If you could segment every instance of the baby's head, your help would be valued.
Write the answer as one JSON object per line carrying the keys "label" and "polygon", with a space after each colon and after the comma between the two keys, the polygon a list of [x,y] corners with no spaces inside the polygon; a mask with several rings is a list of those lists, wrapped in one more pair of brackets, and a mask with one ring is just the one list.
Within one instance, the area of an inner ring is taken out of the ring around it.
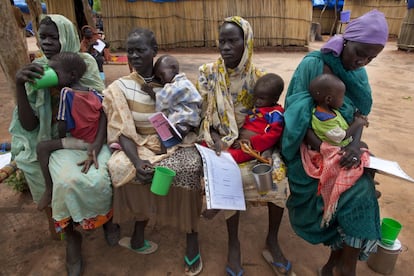
{"label": "baby's head", "polygon": [[83,59],[76,53],[70,52],[62,52],[53,56],[49,61],[49,65],[56,73],[58,77],[58,86],[65,87],[65,86],[69,87],[73,84],[78,82],[86,71],[87,70],[87,66]]}
{"label": "baby's head", "polygon": [[312,80],[309,87],[309,91],[312,97],[315,101],[317,105],[319,105],[337,109],[341,107],[343,103],[346,88],[345,85],[339,78],[332,74],[322,74]]}
{"label": "baby's head", "polygon": [[273,73],[268,73],[257,80],[253,93],[254,97],[254,103],[255,107],[268,107],[276,105],[284,88],[284,82],[282,78],[278,75]]}
{"label": "baby's head", "polygon": [[170,55],[162,55],[162,56],[158,58],[154,66],[154,72],[155,78],[159,80],[161,84],[169,83],[172,82],[173,78],[179,73],[179,65],[178,60],[174,57]]}

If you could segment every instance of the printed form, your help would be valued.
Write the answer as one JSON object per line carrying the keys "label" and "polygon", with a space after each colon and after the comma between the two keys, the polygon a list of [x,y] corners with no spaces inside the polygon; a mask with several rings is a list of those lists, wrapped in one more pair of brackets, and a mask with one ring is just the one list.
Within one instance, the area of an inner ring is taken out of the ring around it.
{"label": "printed form", "polygon": [[234,160],[228,152],[223,151],[219,157],[214,151],[206,147],[196,144],[196,146],[202,156],[206,195],[207,209],[246,210],[241,173],[237,163]]}

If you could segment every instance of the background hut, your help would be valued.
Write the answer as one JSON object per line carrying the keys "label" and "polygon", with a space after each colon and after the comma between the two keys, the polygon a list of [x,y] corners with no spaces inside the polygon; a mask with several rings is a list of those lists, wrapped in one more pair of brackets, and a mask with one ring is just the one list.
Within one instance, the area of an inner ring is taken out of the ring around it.
{"label": "background hut", "polygon": [[73,22],[77,27],[79,32],[83,25],[88,25],[95,26],[92,17],[92,11],[87,0],[69,0],[65,1],[59,0],[45,0],[46,6],[47,6],[47,10],[49,14],[59,14],[63,15]]}
{"label": "background hut", "polygon": [[398,37],[403,19],[406,14],[407,5],[405,0],[346,0],[344,5],[343,10],[351,10],[351,19],[358,17],[371,10],[376,9],[384,13],[388,23],[389,29],[389,37]]}
{"label": "background hut", "polygon": [[[411,8],[406,10],[406,15],[401,25],[401,27],[398,39],[397,45],[398,49],[410,51],[414,51],[414,7]],[[414,3],[411,4],[414,6]]]}
{"label": "background hut", "polygon": [[148,1],[118,0],[101,0],[101,11],[104,23],[105,37],[113,49],[123,48],[128,32],[135,27],[146,27],[154,31],[161,48],[168,49],[180,47],[211,47],[216,45],[219,24],[226,16],[239,15],[250,21],[253,28],[255,40],[255,47],[267,47],[271,46],[290,47],[305,47],[308,43],[312,13],[312,3],[308,0],[263,0],[259,1],[243,0],[195,0],[168,2],[163,3]]}

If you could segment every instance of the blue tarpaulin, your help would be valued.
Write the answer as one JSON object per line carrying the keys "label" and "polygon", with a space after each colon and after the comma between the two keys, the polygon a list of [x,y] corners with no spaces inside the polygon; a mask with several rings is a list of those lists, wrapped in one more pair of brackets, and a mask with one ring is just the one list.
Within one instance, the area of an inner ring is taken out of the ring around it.
{"label": "blue tarpaulin", "polygon": [[[29,14],[29,9],[25,1],[26,0],[14,0],[14,4],[24,13]],[[44,13],[46,13],[47,12],[46,5],[45,3],[41,3],[42,11]]]}
{"label": "blue tarpaulin", "polygon": [[327,9],[333,9],[335,6],[335,2],[337,2],[337,10],[342,10],[344,4],[344,0],[312,0],[312,3],[314,7],[318,7],[322,8],[326,6]]}

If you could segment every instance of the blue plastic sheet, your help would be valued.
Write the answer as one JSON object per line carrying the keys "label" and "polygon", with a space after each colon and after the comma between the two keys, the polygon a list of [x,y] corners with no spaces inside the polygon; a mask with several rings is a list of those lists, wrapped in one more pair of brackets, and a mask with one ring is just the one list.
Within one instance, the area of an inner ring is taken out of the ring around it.
{"label": "blue plastic sheet", "polygon": [[[29,9],[25,0],[14,0],[14,2],[15,6],[19,8],[23,13],[29,14]],[[46,5],[45,3],[41,3],[42,11],[43,13],[47,13]]]}
{"label": "blue plastic sheet", "polygon": [[312,3],[314,7],[318,7],[322,8],[326,5],[327,5],[327,9],[334,9],[336,1],[338,2],[337,4],[337,8],[338,10],[342,10],[344,4],[344,0],[338,0],[340,1],[335,0],[312,0]]}

